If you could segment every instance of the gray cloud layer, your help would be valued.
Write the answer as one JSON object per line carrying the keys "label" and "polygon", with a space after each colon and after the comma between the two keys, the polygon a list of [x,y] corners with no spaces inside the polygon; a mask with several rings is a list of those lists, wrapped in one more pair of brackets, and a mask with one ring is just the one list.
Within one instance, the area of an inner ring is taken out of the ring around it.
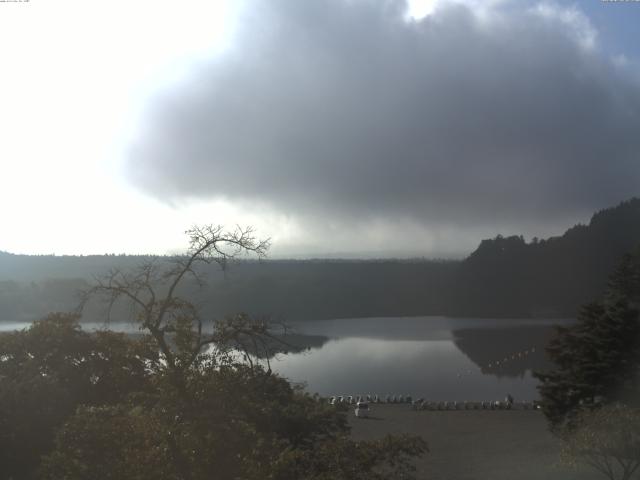
{"label": "gray cloud layer", "polygon": [[167,201],[188,197],[222,197],[234,200],[255,200],[302,219],[331,218],[335,221],[407,219],[421,225],[479,226],[488,223],[513,226],[559,222],[638,194],[640,183],[640,86],[627,71],[609,62],[596,46],[589,46],[585,23],[548,7],[545,14],[511,6],[498,7],[482,18],[463,5],[444,6],[418,23],[403,19],[404,4],[398,1],[334,0],[321,1],[276,0],[252,4],[243,18],[233,49],[194,72],[190,85],[159,98],[146,116],[144,133],[131,148],[129,165],[134,183]]}

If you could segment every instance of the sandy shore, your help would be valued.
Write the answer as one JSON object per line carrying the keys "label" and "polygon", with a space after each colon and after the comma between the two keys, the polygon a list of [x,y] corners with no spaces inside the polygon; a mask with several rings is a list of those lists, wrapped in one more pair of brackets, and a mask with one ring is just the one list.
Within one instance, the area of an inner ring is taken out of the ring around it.
{"label": "sandy shore", "polygon": [[430,452],[417,461],[418,478],[433,480],[529,480],[538,479],[549,480],[600,479],[605,478],[587,469],[578,472],[559,465],[558,455],[560,444],[548,431],[544,416],[538,411],[412,411],[408,405],[372,405],[372,419],[358,419],[351,414],[352,436],[356,439],[369,439],[378,438],[388,433],[396,434],[403,433],[421,435],[429,444]]}

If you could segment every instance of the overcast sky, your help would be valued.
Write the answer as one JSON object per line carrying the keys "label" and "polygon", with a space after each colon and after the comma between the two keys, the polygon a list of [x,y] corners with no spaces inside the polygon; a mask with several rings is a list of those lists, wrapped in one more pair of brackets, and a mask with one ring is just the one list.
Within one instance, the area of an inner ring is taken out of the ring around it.
{"label": "overcast sky", "polygon": [[183,231],[194,223],[250,224],[273,241],[272,256],[402,256],[459,257],[468,254],[482,238],[510,234],[545,237],[587,220],[592,212],[640,193],[640,2],[545,2],[518,0],[420,0],[409,3],[387,0],[117,2],[31,1],[27,3],[0,3],[0,144],[2,221],[0,225],[0,250],[23,253],[175,252],[184,247]]}

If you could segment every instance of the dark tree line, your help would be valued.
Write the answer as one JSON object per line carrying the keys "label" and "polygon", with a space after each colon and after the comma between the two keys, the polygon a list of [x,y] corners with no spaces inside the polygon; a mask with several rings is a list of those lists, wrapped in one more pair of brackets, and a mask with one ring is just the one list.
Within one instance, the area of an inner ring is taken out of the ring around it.
{"label": "dark tree line", "polygon": [[[574,317],[580,306],[601,295],[605,289],[607,276],[622,256],[640,242],[640,199],[634,199],[595,214],[588,225],[575,226],[559,237],[528,242],[518,236],[496,238],[483,241],[469,257],[461,261],[391,260],[344,261],[336,260],[294,260],[239,261],[223,276],[216,268],[205,271],[210,287],[201,291],[196,282],[184,283],[182,293],[197,302],[211,304],[208,314],[219,317],[239,311],[255,314],[269,314],[289,321],[349,317],[439,315],[496,317]],[[29,257],[0,254],[0,320],[33,319],[47,312],[76,304],[74,292],[96,274],[107,272],[111,268],[131,268],[148,261],[149,257],[106,256],[88,257]],[[99,318],[99,312],[86,312],[85,319]]]}
{"label": "dark tree line", "polygon": [[621,257],[640,244],[640,199],[634,199],[595,214],[588,226],[578,225],[568,230],[563,236],[526,243],[522,237],[498,237],[492,240],[485,240],[480,245],[460,267],[453,305],[454,313],[488,316],[520,315],[529,316],[559,316],[574,317],[580,306],[603,294],[609,273],[614,269]]}

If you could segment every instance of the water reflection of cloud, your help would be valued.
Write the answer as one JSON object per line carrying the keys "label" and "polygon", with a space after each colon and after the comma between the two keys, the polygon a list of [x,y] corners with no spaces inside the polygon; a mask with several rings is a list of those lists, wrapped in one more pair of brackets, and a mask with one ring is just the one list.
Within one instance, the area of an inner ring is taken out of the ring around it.
{"label": "water reflection of cloud", "polygon": [[287,355],[272,363],[273,370],[295,382],[306,382],[310,391],[327,395],[334,394],[409,394],[437,399],[461,400],[466,399],[489,399],[502,398],[508,391],[518,398],[533,398],[535,394],[534,380],[529,375],[521,379],[504,379],[483,375],[479,368],[449,340],[390,340],[355,337],[349,337],[330,340],[320,348],[304,354]]}

